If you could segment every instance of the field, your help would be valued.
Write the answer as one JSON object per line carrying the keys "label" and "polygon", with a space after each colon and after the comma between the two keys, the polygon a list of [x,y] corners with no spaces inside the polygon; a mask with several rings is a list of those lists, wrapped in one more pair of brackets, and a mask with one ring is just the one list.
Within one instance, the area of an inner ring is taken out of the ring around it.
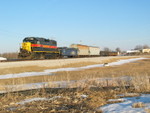
{"label": "field", "polygon": [[[150,61],[149,56],[140,56],[136,57],[126,56],[121,56],[119,57],[104,57],[86,58],[72,59],[50,60],[36,61],[6,62],[0,63],[0,89],[1,93],[0,96],[1,102],[1,106],[0,110],[2,113],[11,112],[18,113],[22,112],[26,113],[35,112],[43,112],[47,113],[52,112],[65,112],[63,113],[70,112],[74,113],[83,112],[87,112],[91,113],[95,112],[99,113],[104,112],[111,112],[112,106],[123,101],[128,102],[128,99],[123,97],[128,97],[132,98],[132,96],[137,98],[149,98],[150,88]],[[132,111],[145,112],[149,112],[150,110],[148,107],[150,101],[143,101],[144,99],[137,102],[133,102],[128,110],[132,109]],[[108,63],[108,66],[104,66],[103,63]],[[120,110],[123,108],[118,108],[116,109]],[[111,104],[110,106],[106,104]]]}

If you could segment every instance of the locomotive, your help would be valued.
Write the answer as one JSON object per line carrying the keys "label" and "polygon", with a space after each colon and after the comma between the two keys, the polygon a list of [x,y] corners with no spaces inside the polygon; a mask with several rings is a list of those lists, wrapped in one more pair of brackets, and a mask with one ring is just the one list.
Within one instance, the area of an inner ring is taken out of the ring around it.
{"label": "locomotive", "polygon": [[27,37],[25,38],[24,39],[22,45],[20,49],[20,51],[18,55],[18,58],[25,59],[42,59],[55,58],[59,57],[60,53],[57,46],[57,42],[54,40],[47,39],[38,37]]}

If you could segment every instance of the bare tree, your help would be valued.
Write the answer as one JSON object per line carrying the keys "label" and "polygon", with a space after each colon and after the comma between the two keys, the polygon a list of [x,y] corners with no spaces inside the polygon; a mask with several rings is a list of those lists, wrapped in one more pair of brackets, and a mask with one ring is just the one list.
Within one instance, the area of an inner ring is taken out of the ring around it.
{"label": "bare tree", "polygon": [[16,59],[18,57],[18,53],[16,52],[12,52],[8,53],[4,53],[0,54],[1,58],[2,57],[13,59]]}
{"label": "bare tree", "polygon": [[136,45],[134,49],[135,50],[139,50],[143,49],[143,46],[141,45]]}
{"label": "bare tree", "polygon": [[108,52],[111,51],[108,47],[105,47],[103,50]]}
{"label": "bare tree", "polygon": [[118,46],[115,50],[120,53],[121,51],[121,50]]}
{"label": "bare tree", "polygon": [[148,45],[143,45],[143,49],[147,49],[150,48]]}

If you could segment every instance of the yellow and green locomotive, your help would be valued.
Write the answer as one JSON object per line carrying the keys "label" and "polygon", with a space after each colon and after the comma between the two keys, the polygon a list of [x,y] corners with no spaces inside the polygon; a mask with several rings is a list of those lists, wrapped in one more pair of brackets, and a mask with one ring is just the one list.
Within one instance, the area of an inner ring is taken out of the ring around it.
{"label": "yellow and green locomotive", "polygon": [[54,40],[47,39],[38,37],[27,37],[25,38],[24,39],[22,45],[20,49],[20,51],[18,55],[18,58],[23,59],[44,59],[55,58],[59,57],[60,53],[57,46],[57,42]]}

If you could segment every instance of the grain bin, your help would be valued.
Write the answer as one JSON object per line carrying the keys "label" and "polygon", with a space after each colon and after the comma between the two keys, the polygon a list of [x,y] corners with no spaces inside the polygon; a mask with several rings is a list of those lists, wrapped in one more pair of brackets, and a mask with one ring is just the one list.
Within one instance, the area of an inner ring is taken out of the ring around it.
{"label": "grain bin", "polygon": [[78,50],[78,56],[89,56],[89,46],[85,45],[77,44],[73,44],[69,46],[72,48],[77,48]]}

